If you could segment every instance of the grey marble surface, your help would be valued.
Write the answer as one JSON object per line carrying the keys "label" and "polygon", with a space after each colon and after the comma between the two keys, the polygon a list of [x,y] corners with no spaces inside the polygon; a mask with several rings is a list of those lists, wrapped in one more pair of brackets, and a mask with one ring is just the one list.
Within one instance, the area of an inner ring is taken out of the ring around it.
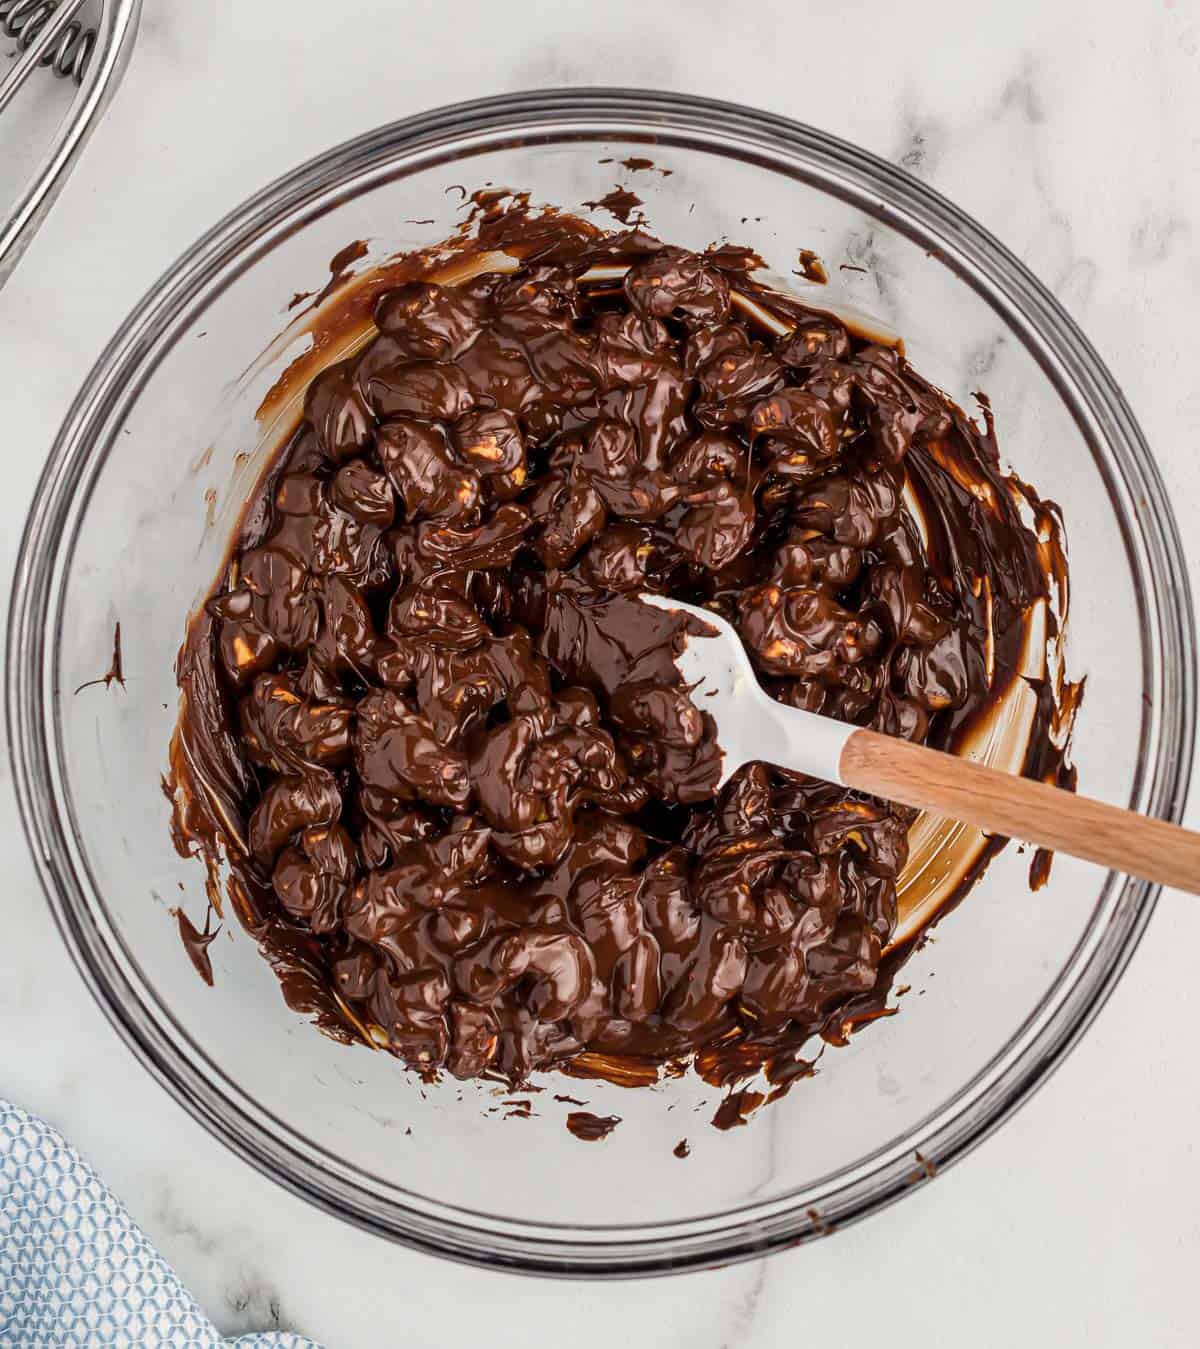
{"label": "grey marble surface", "polygon": [[[970,211],[1029,263],[1081,322],[1122,383],[1158,457],[1182,522],[1195,579],[1200,393],[1194,324],[1200,297],[1200,7],[1192,0],[876,4],[857,0],[799,5],[767,0],[750,10],[704,0],[399,4],[383,0],[151,0],[126,84],[59,203],[0,299],[0,440],[7,479],[0,500],[0,561],[10,575],[25,510],[64,406],[128,307],[197,234],[260,185],[311,154],[374,124],[456,99],[526,87],[614,82],[682,90],[756,104],[824,127],[905,165]],[[0,868],[6,880],[0,959],[0,1092],[56,1123],[106,1176],[223,1330],[292,1326],[336,1349],[405,1344],[747,1346],[794,1344],[1183,1346],[1196,1343],[1193,1286],[1200,1249],[1200,1099],[1190,1027],[1200,1015],[1195,975],[1200,907],[1167,894],[1130,971],[1084,1041],[1032,1103],[963,1165],[875,1219],[794,1254],[676,1281],[599,1286],[535,1281],[462,1269],[392,1247],[341,1225],[266,1182],[208,1137],[142,1070],[97,1011],[62,949],[37,887],[14,810],[6,758],[0,761]],[[7,188],[14,160],[0,160],[0,187]]]}

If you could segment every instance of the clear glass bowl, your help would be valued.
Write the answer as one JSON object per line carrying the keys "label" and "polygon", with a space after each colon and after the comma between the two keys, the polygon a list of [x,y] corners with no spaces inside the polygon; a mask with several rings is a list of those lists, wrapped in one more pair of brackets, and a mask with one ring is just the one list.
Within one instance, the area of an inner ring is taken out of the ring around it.
{"label": "clear glass bowl", "polygon": [[[150,291],[106,349],[67,417],[36,495],[17,570],[8,647],[10,740],[25,825],[61,932],[100,1004],[145,1064],[206,1126],[265,1173],[329,1211],[378,1233],[458,1259],[549,1273],[620,1275],[668,1271],[750,1257],[823,1234],[905,1195],[920,1172],[915,1153],[940,1168],[958,1159],[1030,1095],[1095,1014],[1133,951],[1155,902],[1156,888],[1059,857],[1045,890],[1029,892],[1026,857],[1010,846],[909,967],[901,1011],[823,1057],[819,1074],[740,1129],[721,1134],[708,1125],[718,1095],[690,1075],[650,1091],[543,1078],[531,1119],[506,1119],[492,1087],[452,1083],[424,1089],[390,1057],[332,1044],[284,1006],[273,974],[240,929],[212,945],[215,990],[195,977],[167,908],[203,914],[203,869],[173,852],[160,780],[177,701],[172,667],[187,612],[209,585],[264,441],[254,409],[296,347],[277,341],[292,293],[321,287],[332,256],[352,239],[370,240],[371,258],[444,238],[461,218],[457,185],[509,184],[567,208],[602,197],[626,171],[613,161],[644,155],[671,175],[641,170],[631,180],[660,236],[698,248],[724,236],[753,246],[786,276],[802,247],[817,250],[831,270],[820,300],[868,312],[904,335],[913,364],[961,402],[982,385],[995,405],[1002,448],[1018,471],[1064,508],[1071,550],[1070,673],[1089,677],[1075,742],[1082,790],[1174,820],[1182,809],[1194,743],[1194,624],[1176,529],[1150,454],[1116,384],[1072,321],[1027,270],[971,219],[896,168],[814,130],[766,114],[691,98],[636,92],[582,91],[521,95],[456,106],[380,129],[314,160],[262,192],[208,234]],[[557,1091],[625,1121],[605,1143],[587,1144],[567,1133]],[[115,622],[121,622],[126,686],[72,691],[107,668]],[[671,1155],[687,1136],[691,1158]]]}

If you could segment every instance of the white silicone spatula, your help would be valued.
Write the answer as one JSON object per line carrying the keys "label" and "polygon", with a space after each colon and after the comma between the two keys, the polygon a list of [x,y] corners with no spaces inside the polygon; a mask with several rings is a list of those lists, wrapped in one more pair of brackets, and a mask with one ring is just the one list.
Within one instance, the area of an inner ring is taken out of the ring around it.
{"label": "white silicone spatula", "polygon": [[712,629],[713,636],[689,635],[676,663],[692,692],[693,702],[714,717],[722,755],[722,784],[743,764],[762,760],[973,826],[991,834],[1015,838],[1200,895],[1200,833],[942,752],[778,703],[762,689],[739,635],[727,621],[703,608],[645,593],[644,602],[695,617]]}

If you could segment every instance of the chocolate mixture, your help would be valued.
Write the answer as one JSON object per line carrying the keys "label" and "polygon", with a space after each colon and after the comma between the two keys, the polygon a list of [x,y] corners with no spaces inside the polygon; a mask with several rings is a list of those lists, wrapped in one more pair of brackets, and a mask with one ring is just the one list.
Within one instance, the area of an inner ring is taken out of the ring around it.
{"label": "chocolate mixture", "polygon": [[[1025,619],[1047,593],[1046,568],[1018,507],[1038,498],[999,472],[994,439],[913,371],[899,353],[752,281],[753,258],[729,247],[700,255],[663,245],[637,228],[609,235],[562,216],[509,233],[516,273],[484,272],[452,286],[411,279],[378,298],[374,341],[311,382],[303,422],[248,506],[226,570],[191,629],[180,659],[181,713],[172,753],[177,842],[215,862],[226,852],[238,914],[282,974],[287,997],[334,1034],[386,1049],[422,1072],[518,1081],[550,1065],[636,1083],[693,1054],[710,1081],[728,1082],[762,1067],[779,1090],[810,1069],[798,1052],[815,1031],[834,1039],[881,1008],[880,965],[896,925],[897,879],[906,860],[909,813],[827,783],[753,764],[713,797],[719,764],[711,720],[691,700],[671,660],[682,620],[637,602],[646,590],[709,606],[737,625],[768,692],[785,702],[952,750],[988,703],[1019,676]],[[1059,763],[1047,735],[1053,699],[1042,689],[1025,769],[1043,776]]]}

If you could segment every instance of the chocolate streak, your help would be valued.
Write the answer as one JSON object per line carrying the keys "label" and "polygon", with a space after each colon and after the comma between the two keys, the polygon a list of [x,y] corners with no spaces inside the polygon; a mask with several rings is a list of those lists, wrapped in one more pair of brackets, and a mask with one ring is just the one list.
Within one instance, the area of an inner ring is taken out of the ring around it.
{"label": "chocolate streak", "polygon": [[614,1130],[621,1121],[617,1116],[600,1116],[584,1111],[576,1111],[568,1114],[566,1118],[566,1127],[575,1137],[583,1141],[602,1141]]}
{"label": "chocolate streak", "polygon": [[[1058,526],[1053,510],[1000,471],[990,417],[982,429],[912,369],[898,350],[873,343],[829,315],[754,285],[752,255],[729,247],[702,256],[664,245],[637,228],[610,235],[570,216],[501,207],[496,194],[480,199],[476,255],[499,249],[521,264],[437,285],[425,259],[363,284],[340,312],[371,299],[378,336],[310,381],[303,422],[250,500],[229,561],[179,653],[180,715],[171,755],[175,837],[183,849],[228,859],[234,909],[279,971],[287,998],[335,1035],[387,1050],[423,1073],[522,1081],[540,1067],[637,1084],[693,1054],[707,1081],[726,1085],[763,1069],[769,1086],[726,1107],[723,1128],[813,1070],[799,1049],[817,1032],[835,1041],[882,1010],[881,962],[897,925],[897,880],[907,859],[909,812],[798,774],[751,764],[714,797],[719,765],[711,719],[691,702],[672,661],[682,621],[636,602],[646,590],[709,606],[737,624],[767,690],[781,701],[952,750],[1022,673],[1030,613],[1048,606],[1047,546],[1021,522],[1022,505]],[[1025,766],[1040,777],[1059,772],[1066,739],[1051,680],[1041,682]],[[783,336],[743,316],[750,295]]]}

